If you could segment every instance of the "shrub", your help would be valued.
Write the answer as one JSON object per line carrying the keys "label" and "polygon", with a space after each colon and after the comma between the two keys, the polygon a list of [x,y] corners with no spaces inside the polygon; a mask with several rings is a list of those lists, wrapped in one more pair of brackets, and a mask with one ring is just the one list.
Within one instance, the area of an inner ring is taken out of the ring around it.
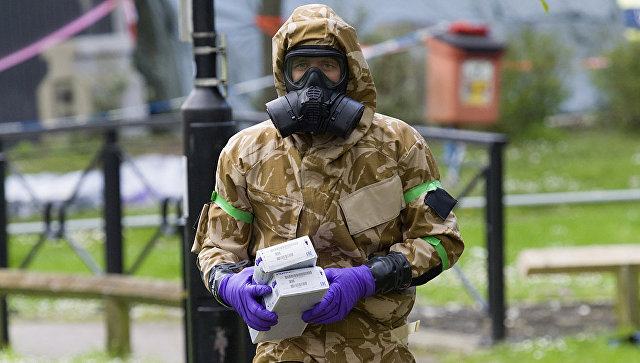
{"label": "shrub", "polygon": [[606,54],[608,66],[593,73],[594,84],[600,90],[603,101],[600,112],[602,119],[606,121],[606,126],[613,125],[629,129],[640,130],[640,61],[640,42],[631,42],[629,43],[622,43]]}
{"label": "shrub", "polygon": [[539,131],[543,127],[545,118],[558,112],[562,102],[567,99],[569,94],[563,82],[563,77],[568,71],[571,52],[555,35],[539,33],[530,28],[525,28],[515,37],[508,40],[509,47],[505,56],[505,69],[502,76],[501,114],[498,129],[512,136],[528,136]]}
{"label": "shrub", "polygon": [[[411,49],[370,59],[367,61],[371,70],[377,93],[377,102],[376,111],[400,119],[411,124],[423,123],[424,118],[425,74],[425,55],[422,47],[416,46]],[[399,36],[407,34],[416,29],[410,25],[382,27],[371,33],[362,37],[363,44],[375,44]]]}

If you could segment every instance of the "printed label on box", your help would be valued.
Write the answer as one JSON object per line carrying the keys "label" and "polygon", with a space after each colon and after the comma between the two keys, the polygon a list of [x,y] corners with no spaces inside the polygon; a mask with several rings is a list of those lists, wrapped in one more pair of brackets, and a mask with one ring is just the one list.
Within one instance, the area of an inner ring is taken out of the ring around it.
{"label": "printed label on box", "polygon": [[282,271],[315,266],[317,256],[312,243],[308,236],[304,236],[278,245],[262,249],[257,251],[253,279],[257,284],[266,284],[270,279],[273,273]]}
{"label": "printed label on box", "polygon": [[272,288],[272,292],[264,297],[265,308],[278,314],[278,324],[274,326],[268,331],[260,332],[250,329],[252,341],[256,343],[269,340],[283,339],[289,337],[301,335],[307,325],[301,318],[303,312],[310,309],[321,300],[328,289],[329,284],[322,268],[318,267],[312,267],[274,273],[268,284]]}

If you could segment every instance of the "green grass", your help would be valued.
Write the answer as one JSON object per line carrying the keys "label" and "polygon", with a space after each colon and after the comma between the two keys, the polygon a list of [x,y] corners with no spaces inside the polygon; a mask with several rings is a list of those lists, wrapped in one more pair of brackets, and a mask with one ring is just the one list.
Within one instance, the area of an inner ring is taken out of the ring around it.
{"label": "green grass", "polygon": [[[640,188],[640,144],[638,140],[640,135],[613,130],[595,129],[579,129],[568,131],[556,130],[548,138],[533,140],[515,140],[507,145],[504,153],[505,193],[510,194],[536,193]],[[478,167],[487,163],[487,152],[485,148],[477,146],[468,146],[464,162],[465,166],[461,171],[461,184],[453,188],[454,192],[460,189],[478,173]],[[434,154],[438,157],[442,155],[442,143],[430,140],[430,146]],[[447,168],[439,157],[440,170],[446,182]],[[481,195],[483,192],[481,183],[472,194]]]}
{"label": "green grass", "polygon": [[[570,301],[614,299],[615,293],[614,277],[607,274],[597,273],[591,274],[543,275],[524,278],[519,275],[515,263],[518,253],[526,248],[557,246],[627,243],[638,243],[640,234],[640,207],[631,202],[582,204],[563,206],[505,208],[505,235],[506,297],[509,302],[537,302],[560,298]],[[465,274],[482,293],[486,290],[486,259],[484,219],[484,211],[477,209],[464,209],[457,212],[462,234],[466,248],[458,264]],[[448,271],[417,290],[425,303],[441,305],[453,302],[470,305],[473,301],[454,272]]]}
{"label": "green grass", "polygon": [[[508,304],[546,302],[553,300],[565,302],[585,301],[589,302],[614,301],[616,292],[615,280],[612,274],[561,274],[526,277],[519,276],[515,263],[518,253],[525,248],[623,243],[640,243],[640,207],[637,202],[604,203],[505,208],[505,267],[506,299]],[[505,155],[505,192],[515,194],[607,189],[640,188],[640,146],[637,135],[601,130],[576,130],[557,139],[532,141],[520,141],[507,147]],[[608,334],[575,336],[552,340],[546,337],[515,343],[505,343],[485,348],[468,355],[450,351],[434,353],[438,362],[581,362],[617,362],[636,361],[640,353],[637,347],[629,345],[610,347],[607,340],[617,334],[613,332]],[[466,276],[482,294],[487,294],[484,211],[477,209],[464,209],[456,212],[466,247],[459,264]],[[472,305],[474,301],[453,271],[449,271],[418,289],[420,303],[435,305],[457,304]],[[486,152],[478,148],[469,148],[466,160],[470,165],[486,163]],[[461,181],[469,180],[475,171],[467,169],[462,172]],[[476,188],[473,194],[482,195],[481,188]]]}
{"label": "green grass", "polygon": [[[182,265],[181,238],[177,236],[161,236],[156,242],[150,253],[140,266],[135,275],[175,280],[180,280]],[[73,273],[92,273],[85,264],[74,252],[72,248],[66,240],[48,240],[37,253],[29,266],[30,271],[53,271]],[[124,268],[128,269],[139,255],[145,246],[152,238],[156,228],[129,228],[124,230]],[[104,235],[103,230],[69,231],[72,240],[77,243],[89,253],[100,267],[104,269],[105,253]],[[16,266],[21,263],[40,237],[34,234],[10,236],[9,265]]]}
{"label": "green grass", "polygon": [[[25,319],[72,320],[102,319],[102,305],[101,301],[87,300],[42,298],[23,296],[11,296],[8,300],[9,309]],[[181,237],[175,236],[160,236],[149,254],[144,260],[134,275],[139,276],[164,279],[172,281],[182,281],[182,260]],[[48,240],[37,253],[28,268],[32,271],[91,274],[91,271],[77,255],[65,240]],[[124,234],[124,268],[129,269],[155,233],[156,228],[127,228]],[[99,266],[104,269],[105,253],[104,233],[100,230],[70,232],[72,239],[88,252]],[[39,236],[32,234],[10,236],[9,266],[18,266],[37,241]],[[151,318],[168,319],[172,314],[169,308],[141,304],[134,307],[136,319]]]}
{"label": "green grass", "polygon": [[[7,150],[9,162],[15,166],[23,173],[36,173],[44,171],[58,173],[63,173],[80,170],[84,170],[102,149],[104,141],[103,135],[96,131],[77,131],[72,134],[55,134],[43,136],[40,142],[36,142],[29,140],[24,140],[13,146]],[[146,133],[129,135],[125,132],[117,138],[119,145],[124,152],[131,156],[148,153],[171,154],[176,155],[182,153],[181,135],[178,129],[154,133]],[[100,167],[100,163],[96,167]]]}
{"label": "green grass", "polygon": [[[615,295],[614,279],[606,273],[538,276],[523,278],[517,273],[515,261],[519,252],[526,248],[623,243],[640,243],[640,205],[636,202],[602,203],[505,208],[505,236],[506,296],[509,302],[533,302],[559,298],[567,300],[612,300]],[[507,146],[505,154],[505,192],[511,194],[635,188],[640,188],[640,145],[637,141],[638,136],[613,130],[587,129],[588,130],[555,131],[550,138],[533,141],[517,141]],[[458,264],[464,273],[483,294],[486,290],[486,241],[483,209],[463,209],[456,211],[466,248]],[[449,303],[472,304],[472,300],[453,271],[449,271],[418,290],[421,300],[426,303],[441,305]],[[476,166],[487,162],[486,150],[478,147],[468,147],[464,162]],[[460,185],[464,185],[477,171],[472,168],[462,169]],[[437,143],[431,146],[435,154],[440,155],[442,147]],[[441,164],[442,173],[446,181],[447,168]],[[472,194],[481,195],[483,183]]]}
{"label": "green grass", "polygon": [[507,147],[506,158],[506,175],[505,188],[507,193],[529,193],[586,190],[640,188],[640,145],[637,134],[632,134],[611,130],[589,129],[591,130],[572,130],[556,140],[546,140],[526,141]]}
{"label": "green grass", "polygon": [[514,362],[523,363],[535,362],[550,363],[562,362],[567,363],[634,362],[637,362],[640,352],[640,348],[627,343],[615,346],[609,343],[609,336],[584,334],[553,340],[545,337],[514,343],[505,343],[479,350],[470,355],[465,355],[451,351],[435,353],[438,362],[447,363],[510,363]]}

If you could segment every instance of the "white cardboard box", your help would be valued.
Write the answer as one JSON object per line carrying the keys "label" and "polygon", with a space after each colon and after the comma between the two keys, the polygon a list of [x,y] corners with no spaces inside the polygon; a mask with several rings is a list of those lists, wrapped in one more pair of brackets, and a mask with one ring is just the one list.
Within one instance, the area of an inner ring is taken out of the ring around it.
{"label": "white cardboard box", "polygon": [[282,271],[315,266],[317,256],[312,243],[308,236],[304,236],[276,245],[256,251],[256,265],[254,269],[253,279],[256,284],[267,284],[273,273]]}
{"label": "white cardboard box", "polygon": [[301,335],[307,325],[301,318],[303,312],[310,309],[322,299],[329,286],[327,279],[322,268],[318,267],[310,267],[274,273],[268,283],[272,287],[272,292],[264,297],[265,308],[278,314],[278,323],[267,331],[259,331],[249,328],[251,338],[253,343],[287,338]]}

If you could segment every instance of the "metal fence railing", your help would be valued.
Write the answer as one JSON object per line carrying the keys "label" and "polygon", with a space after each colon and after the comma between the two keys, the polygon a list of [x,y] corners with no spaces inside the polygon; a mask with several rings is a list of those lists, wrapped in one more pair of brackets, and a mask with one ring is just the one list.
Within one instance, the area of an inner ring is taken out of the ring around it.
{"label": "metal fence railing", "polygon": [[[9,268],[26,269],[48,241],[65,241],[94,275],[132,273],[136,270],[148,255],[157,240],[162,234],[177,233],[171,229],[180,227],[176,224],[170,226],[167,216],[169,209],[175,206],[177,216],[182,213],[180,202],[173,199],[156,195],[157,201],[164,215],[156,231],[130,266],[125,268],[123,262],[123,220],[121,195],[120,174],[121,164],[127,157],[120,145],[118,135],[122,129],[132,127],[177,128],[181,121],[177,115],[161,114],[144,120],[126,121],[101,121],[80,125],[62,125],[55,127],[35,127],[29,123],[26,129],[19,124],[5,124],[0,127],[0,268]],[[72,134],[80,131],[102,134],[102,144],[91,159],[66,198],[53,200],[43,200],[30,191],[31,201],[37,208],[41,217],[41,222],[36,230],[38,238],[25,257],[14,266],[9,266],[9,244],[6,185],[6,173],[10,169],[17,173],[16,168],[10,168],[8,154],[3,146],[9,143],[16,143],[22,140],[31,140],[53,134]],[[100,263],[74,238],[69,229],[68,211],[77,201],[78,194],[90,170],[102,167],[104,185],[102,213],[102,226],[105,236],[104,262]],[[7,303],[5,297],[0,297],[0,346],[8,343]]]}

